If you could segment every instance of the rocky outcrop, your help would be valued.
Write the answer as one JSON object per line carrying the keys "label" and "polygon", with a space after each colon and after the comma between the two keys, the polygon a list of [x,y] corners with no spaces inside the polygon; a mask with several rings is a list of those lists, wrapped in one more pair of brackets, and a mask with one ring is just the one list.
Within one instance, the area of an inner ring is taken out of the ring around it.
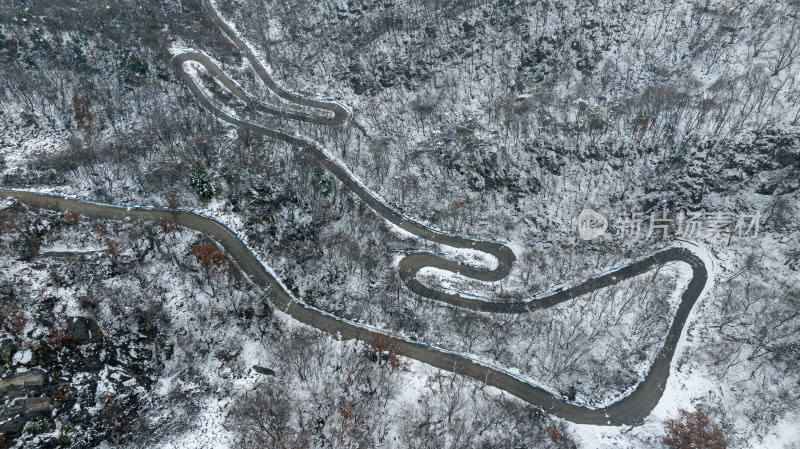
{"label": "rocky outcrop", "polygon": [[51,398],[43,395],[46,391],[48,380],[46,373],[38,369],[10,375],[0,380],[0,396],[4,404],[0,410],[0,433],[12,436],[20,434],[26,423],[40,416],[50,416],[54,407]]}

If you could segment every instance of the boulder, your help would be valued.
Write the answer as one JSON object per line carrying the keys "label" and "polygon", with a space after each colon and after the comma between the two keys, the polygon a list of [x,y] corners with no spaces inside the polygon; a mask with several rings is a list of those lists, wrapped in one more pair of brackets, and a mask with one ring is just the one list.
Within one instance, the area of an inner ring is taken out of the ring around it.
{"label": "boulder", "polygon": [[50,397],[29,397],[22,399],[18,399],[10,403],[4,405],[0,410],[0,433],[5,434],[20,434],[26,423],[40,416],[50,417],[53,409],[53,405]]}
{"label": "boulder", "polygon": [[85,317],[68,317],[67,333],[72,337],[71,343],[78,345],[82,345],[92,343],[102,343],[103,339],[103,334],[101,329],[93,319]]}
{"label": "boulder", "polygon": [[25,418],[32,419],[38,416],[50,416],[53,409],[53,405],[50,397],[30,397],[25,399],[24,406],[22,413]]}
{"label": "boulder", "polygon": [[254,371],[260,374],[271,376],[273,376],[276,374],[274,370],[264,367],[256,365],[254,365],[253,368]]}
{"label": "boulder", "polygon": [[17,345],[15,343],[13,339],[4,339],[0,344],[0,361],[4,364],[10,362],[12,358],[14,353],[17,349]]}
{"label": "boulder", "polygon": [[32,370],[24,372],[17,373],[2,379],[0,379],[0,393],[5,394],[10,388],[25,389],[36,387],[41,387],[45,382],[45,372],[41,370]]}

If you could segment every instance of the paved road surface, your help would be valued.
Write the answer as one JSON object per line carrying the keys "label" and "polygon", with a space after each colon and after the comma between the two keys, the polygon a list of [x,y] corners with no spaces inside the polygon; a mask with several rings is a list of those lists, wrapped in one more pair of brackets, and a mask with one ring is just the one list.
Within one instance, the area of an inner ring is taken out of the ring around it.
{"label": "paved road surface", "polygon": [[648,270],[656,264],[671,260],[684,261],[692,267],[693,277],[681,298],[680,304],[663,346],[656,357],[648,375],[630,395],[606,408],[594,409],[566,401],[547,391],[501,370],[490,367],[458,354],[392,335],[341,319],[309,306],[294,298],[267,270],[231,230],[215,220],[192,212],[145,208],[131,208],[93,203],[69,198],[62,198],[40,193],[7,190],[1,189],[0,197],[12,197],[26,203],[62,211],[79,212],[82,216],[109,219],[141,219],[159,222],[176,219],[181,225],[215,238],[235,260],[251,280],[267,291],[274,306],[301,322],[332,334],[339,334],[342,338],[369,341],[385,339],[407,356],[435,367],[469,376],[510,393],[532,404],[540,405],[554,415],[578,423],[607,425],[640,424],[658,403],[670,372],[670,363],[690,311],[705,286],[707,275],[704,263],[689,250],[681,248],[668,249],[614,272],[587,281],[536,301],[544,304],[555,303],[631,277]]}

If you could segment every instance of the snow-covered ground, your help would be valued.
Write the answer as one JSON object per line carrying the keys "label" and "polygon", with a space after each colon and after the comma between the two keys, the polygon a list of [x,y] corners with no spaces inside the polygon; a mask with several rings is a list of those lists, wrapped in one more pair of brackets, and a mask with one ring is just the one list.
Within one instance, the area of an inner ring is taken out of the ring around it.
{"label": "snow-covered ground", "polygon": [[[798,82],[796,8],[787,1],[746,4],[648,1],[634,6],[611,1],[553,6],[549,3],[431,5],[404,1],[356,6],[321,2],[298,9],[285,2],[219,2],[223,17],[245,38],[279,83],[303,95],[336,99],[352,109],[366,133],[349,126],[337,131],[295,122],[291,130],[316,141],[390,205],[440,230],[511,242],[518,261],[509,278],[488,285],[433,272],[427,283],[481,297],[530,297],[646,255],[674,239],[616,238],[613,220],[608,236],[588,242],[577,239],[573,220],[586,207],[612,218],[623,212],[762,212],[762,231],[756,239],[697,237],[715,275],[684,331],[664,398],[643,427],[616,429],[569,426],[586,446],[650,447],[658,444],[663,420],[675,417],[678,409],[700,407],[722,426],[731,447],[792,447],[797,365],[789,355],[797,341],[795,308],[798,262]],[[273,102],[245,60],[197,12],[178,4],[147,4],[136,23],[128,23],[115,3],[99,11],[30,12],[12,8],[0,26],[4,73],[0,94],[0,174],[3,184],[122,204],[166,206],[172,202],[215,217],[235,230],[266,265],[310,302],[337,315],[451,347],[521,372],[559,391],[582,380],[582,398],[603,403],[631,387],[643,372],[684,280],[679,270],[659,273],[661,295],[642,294],[641,308],[624,309],[619,328],[629,332],[606,369],[625,374],[611,382],[608,371],[587,383],[584,375],[552,375],[560,361],[520,364],[520,355],[532,338],[536,318],[465,314],[410,295],[396,276],[396,262],[405,251],[424,250],[480,265],[495,266],[492,257],[423,243],[376,218],[296,151],[283,144],[244,136],[207,114],[164,64],[168,56],[188,48],[207,53],[250,94]],[[589,332],[610,317],[591,305],[639,291],[636,282],[541,314],[564,328],[572,323]],[[225,407],[212,397],[199,402],[205,422],[174,444],[232,435],[218,428]],[[187,174],[196,164],[204,165],[217,196],[205,201],[190,191]],[[0,266],[9,275],[45,284],[49,274],[5,258]],[[627,324],[656,304],[660,322],[638,334]],[[90,125],[79,129],[75,112],[82,96],[90,99]],[[397,383],[419,387],[424,373],[413,364]],[[255,360],[254,339],[240,337],[242,364]],[[45,21],[83,13],[77,28],[66,19],[55,29]],[[560,351],[532,346],[528,352],[557,358]],[[202,375],[207,379],[225,379],[213,364]],[[76,250],[55,241],[41,252]],[[64,313],[78,313],[78,301],[68,300]],[[180,304],[180,293],[167,293],[168,304]],[[241,375],[242,390],[259,376]],[[62,290],[46,289],[38,293],[71,297]],[[83,251],[105,250],[101,240]],[[35,355],[19,352],[15,364]],[[602,356],[590,350],[583,361]],[[396,424],[386,434],[403,434]]]}

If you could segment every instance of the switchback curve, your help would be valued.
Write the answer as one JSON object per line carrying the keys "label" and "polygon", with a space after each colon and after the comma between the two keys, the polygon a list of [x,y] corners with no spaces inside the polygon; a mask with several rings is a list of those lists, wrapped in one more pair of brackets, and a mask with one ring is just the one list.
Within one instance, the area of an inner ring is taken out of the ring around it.
{"label": "switchback curve", "polygon": [[273,80],[252,50],[221,17],[209,0],[203,0],[204,6],[214,24],[227,36],[244,55],[258,75],[268,88],[279,97],[289,102],[312,108],[322,109],[332,113],[328,118],[321,117],[305,116],[307,122],[327,125],[340,125],[345,123],[351,116],[350,112],[343,106],[335,102],[307,98],[285,90]]}
{"label": "switchback curve", "polygon": [[[389,222],[416,236],[439,244],[461,249],[475,250],[489,254],[498,260],[497,266],[492,269],[461,263],[454,267],[451,260],[429,252],[406,253],[400,263],[401,277],[413,292],[438,299],[429,295],[423,285],[416,280],[417,271],[427,266],[448,270],[481,281],[496,281],[505,278],[510,272],[517,257],[509,247],[498,241],[455,235],[436,230],[408,217],[390,206],[375,193],[368,188],[340,163],[326,152],[320,145],[305,138],[276,127],[268,127],[235,117],[218,106],[208,97],[184,68],[184,63],[193,62],[201,65],[237,98],[246,104],[250,110],[271,111],[270,107],[259,103],[232,80],[205,54],[194,52],[185,52],[173,57],[171,64],[190,90],[207,109],[222,120],[251,133],[283,141],[307,152],[325,169],[336,177],[344,186],[358,197],[377,214]],[[303,115],[294,115],[296,119],[304,121],[308,118]]]}

